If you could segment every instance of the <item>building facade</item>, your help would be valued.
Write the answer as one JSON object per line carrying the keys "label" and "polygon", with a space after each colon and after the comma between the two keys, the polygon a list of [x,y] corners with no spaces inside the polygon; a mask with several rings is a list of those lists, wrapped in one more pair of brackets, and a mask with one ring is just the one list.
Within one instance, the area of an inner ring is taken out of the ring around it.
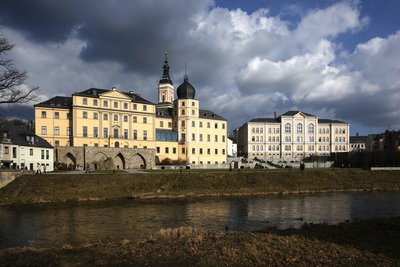
{"label": "building facade", "polygon": [[32,132],[22,128],[13,125],[1,124],[0,127],[0,168],[23,169],[34,171],[39,170],[53,171],[54,164],[53,151],[53,147],[45,140],[36,135]]}
{"label": "building facade", "polygon": [[278,159],[293,160],[301,160],[306,157],[317,155],[323,156],[332,153],[349,151],[349,134],[350,126],[348,123],[336,120],[320,119],[314,115],[299,111],[289,111],[279,116],[274,115],[274,118],[259,118],[251,120],[245,123],[239,128],[238,135],[238,154],[243,155],[249,158],[255,158],[273,161]]}
{"label": "building facade", "polygon": [[176,90],[177,99],[176,100],[173,83],[169,75],[169,68],[167,55],[165,54],[162,77],[159,82],[158,89],[158,105],[143,98],[140,94],[122,91],[114,87],[110,90],[93,88],[72,94],[72,97],[63,97],[57,96],[34,106],[35,112],[36,134],[42,137],[56,147],[85,147],[151,149],[155,150],[155,162],[159,163],[166,160],[178,161],[195,165],[216,165],[227,164],[227,120],[211,111],[200,109],[200,102],[195,97],[195,88],[190,84],[186,74],[182,84]]}
{"label": "building facade", "polygon": [[357,135],[355,136],[350,136],[350,146],[349,150],[357,152],[364,151],[366,150],[366,145],[367,137],[369,136],[361,136]]}

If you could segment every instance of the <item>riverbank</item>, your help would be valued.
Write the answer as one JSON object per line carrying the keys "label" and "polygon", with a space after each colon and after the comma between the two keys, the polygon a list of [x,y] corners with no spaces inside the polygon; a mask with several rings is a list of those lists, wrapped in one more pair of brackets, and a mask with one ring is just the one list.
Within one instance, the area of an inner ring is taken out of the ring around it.
{"label": "riverbank", "polygon": [[298,230],[282,230],[268,229],[263,232],[228,232],[224,233],[205,231],[191,228],[163,229],[153,235],[145,241],[135,242],[127,240],[116,242],[89,244],[78,246],[65,245],[57,247],[41,249],[31,248],[13,248],[0,250],[0,266],[7,266],[177,266],[324,266],[400,266],[400,217],[388,219],[376,219],[350,223],[343,223],[335,226],[323,225],[307,225]]}
{"label": "riverbank", "polygon": [[0,190],[0,205],[14,204],[77,201],[102,200],[127,198],[134,199],[203,197],[218,196],[238,196],[276,194],[327,192],[400,190],[400,171],[367,171],[352,169],[337,169],[333,170],[317,169],[310,169],[303,172],[296,170],[290,170],[268,171],[264,170],[232,171],[223,170],[209,171],[166,171],[118,174],[59,174],[27,175],[21,176]]}

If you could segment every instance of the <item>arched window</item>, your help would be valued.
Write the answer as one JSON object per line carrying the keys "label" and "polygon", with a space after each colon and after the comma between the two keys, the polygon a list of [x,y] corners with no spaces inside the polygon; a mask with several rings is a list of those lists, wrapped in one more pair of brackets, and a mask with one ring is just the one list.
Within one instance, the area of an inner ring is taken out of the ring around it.
{"label": "arched window", "polygon": [[301,123],[298,123],[296,129],[297,127],[297,133],[303,133],[303,127]]}
{"label": "arched window", "polygon": [[259,141],[259,137],[257,135],[256,139],[257,143]]}
{"label": "arched window", "polygon": [[259,150],[259,146],[257,144],[256,149],[258,152]]}
{"label": "arched window", "polygon": [[269,145],[268,148],[269,151],[271,151],[271,145]]}
{"label": "arched window", "polygon": [[259,128],[256,128],[256,133],[259,133]]}
{"label": "arched window", "polygon": [[252,133],[255,133],[255,128],[253,126],[252,131]]}
{"label": "arched window", "polygon": [[260,146],[260,151],[263,151],[263,146]]}
{"label": "arched window", "polygon": [[263,128],[260,128],[260,133],[263,133]]}
{"label": "arched window", "polygon": [[255,145],[252,146],[252,151],[255,151]]}
{"label": "arched window", "polygon": [[275,142],[275,136],[272,137],[272,142]]}
{"label": "arched window", "polygon": [[261,135],[260,140],[262,143],[263,141],[263,137]]}
{"label": "arched window", "polygon": [[290,123],[286,123],[285,126],[285,133],[291,133],[291,124]]}
{"label": "arched window", "polygon": [[308,123],[308,132],[309,134],[313,134],[314,132],[314,124],[310,123],[309,125]]}

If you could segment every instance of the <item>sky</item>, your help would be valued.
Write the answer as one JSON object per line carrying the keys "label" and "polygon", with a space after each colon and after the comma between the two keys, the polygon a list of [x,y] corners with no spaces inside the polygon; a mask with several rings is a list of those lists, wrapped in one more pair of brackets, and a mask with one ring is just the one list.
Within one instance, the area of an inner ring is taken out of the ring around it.
{"label": "sky", "polygon": [[[323,0],[165,0],[161,1],[149,0],[73,0],[65,1],[43,0],[2,0],[0,11],[0,34],[16,45],[8,56],[19,69],[27,71],[29,76],[25,86],[40,86],[39,96],[42,101],[58,95],[64,96],[93,87],[110,89],[114,86],[123,91],[135,91],[152,102],[157,103],[157,87],[162,74],[164,51],[168,51],[170,74],[176,89],[183,81],[186,61],[189,81],[196,89],[196,98],[200,100],[200,108],[211,110],[228,119],[230,132],[252,118],[272,117],[275,110],[279,115],[289,110],[299,110],[316,115],[320,118],[341,120],[350,123],[351,134],[365,135],[400,128],[400,0],[348,0],[341,1]],[[9,117],[33,119],[34,115],[32,105],[4,105],[2,113]]]}

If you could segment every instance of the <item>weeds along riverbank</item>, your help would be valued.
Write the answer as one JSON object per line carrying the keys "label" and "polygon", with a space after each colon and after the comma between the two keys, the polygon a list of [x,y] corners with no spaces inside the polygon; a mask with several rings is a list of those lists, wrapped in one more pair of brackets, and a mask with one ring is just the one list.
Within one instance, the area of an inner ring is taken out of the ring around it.
{"label": "weeds along riverbank", "polygon": [[281,170],[277,171],[265,170],[244,170],[237,171],[219,170],[187,170],[181,171],[154,171],[139,173],[108,173],[68,174],[56,173],[37,175],[25,175],[18,178],[0,190],[0,204],[39,203],[44,202],[101,200],[127,198],[137,199],[158,198],[181,198],[190,197],[254,195],[347,191],[367,191],[400,190],[400,171],[366,171],[354,169],[309,169],[305,171],[293,170]]}
{"label": "weeds along riverbank", "polygon": [[74,246],[66,244],[51,248],[12,248],[0,250],[0,266],[7,266],[178,266],[400,266],[400,217],[388,219],[374,219],[349,223],[343,223],[335,226],[327,225],[307,225],[297,230],[284,230],[268,229],[263,232],[214,232],[190,228],[162,229],[145,240],[137,242],[126,240],[111,242],[103,242]]}

